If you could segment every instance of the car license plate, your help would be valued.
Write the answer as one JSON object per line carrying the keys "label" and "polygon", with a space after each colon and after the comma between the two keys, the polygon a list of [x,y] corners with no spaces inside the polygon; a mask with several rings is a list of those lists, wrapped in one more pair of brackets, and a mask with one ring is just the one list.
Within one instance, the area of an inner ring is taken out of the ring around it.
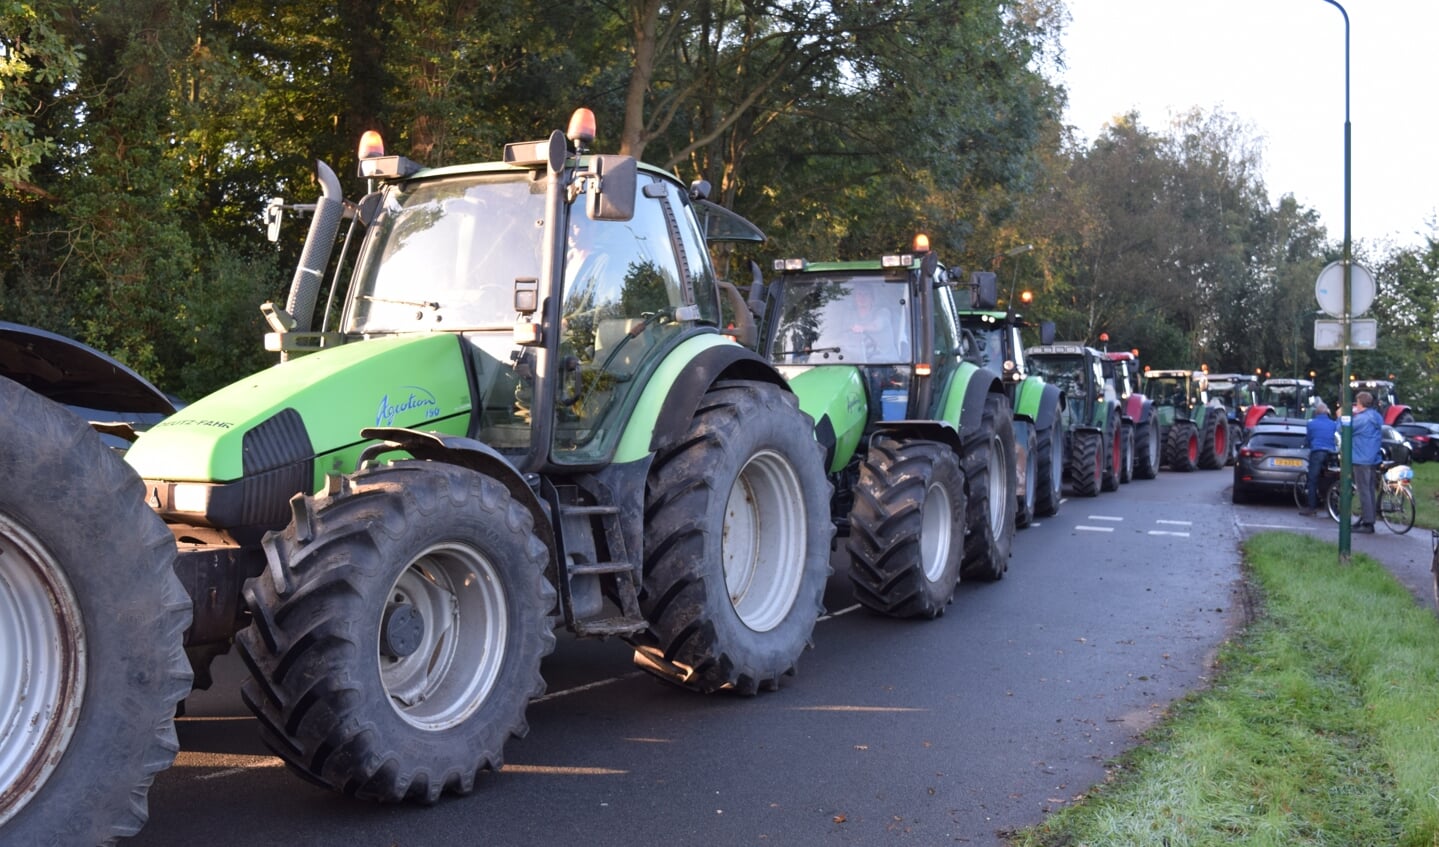
{"label": "car license plate", "polygon": [[1274,466],[1279,467],[1301,468],[1306,467],[1306,463],[1302,460],[1294,458],[1273,458],[1272,462]]}

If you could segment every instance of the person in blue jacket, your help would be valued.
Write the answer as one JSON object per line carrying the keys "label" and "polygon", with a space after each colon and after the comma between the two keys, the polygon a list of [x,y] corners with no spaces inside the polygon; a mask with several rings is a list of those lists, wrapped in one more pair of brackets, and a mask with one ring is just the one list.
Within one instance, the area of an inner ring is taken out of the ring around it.
{"label": "person in blue jacket", "polygon": [[1321,400],[1315,403],[1312,417],[1306,426],[1306,435],[1305,446],[1309,449],[1307,485],[1307,505],[1299,514],[1308,516],[1315,515],[1319,502],[1318,484],[1324,468],[1335,454],[1338,423],[1331,415],[1327,405]]}
{"label": "person in blue jacket", "polygon": [[1374,533],[1376,477],[1382,458],[1381,446],[1383,419],[1375,408],[1373,395],[1367,391],[1361,391],[1356,395],[1353,411],[1351,442],[1352,453],[1351,458],[1355,488],[1360,499],[1361,509],[1360,519],[1353,524],[1353,531],[1363,533]]}

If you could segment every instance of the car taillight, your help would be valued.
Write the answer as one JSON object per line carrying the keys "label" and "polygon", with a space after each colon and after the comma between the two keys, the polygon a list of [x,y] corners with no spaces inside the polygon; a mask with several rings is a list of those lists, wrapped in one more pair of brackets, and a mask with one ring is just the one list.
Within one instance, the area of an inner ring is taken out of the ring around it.
{"label": "car taillight", "polygon": [[1266,453],[1262,450],[1251,448],[1241,448],[1238,454],[1242,457],[1251,459],[1262,458]]}

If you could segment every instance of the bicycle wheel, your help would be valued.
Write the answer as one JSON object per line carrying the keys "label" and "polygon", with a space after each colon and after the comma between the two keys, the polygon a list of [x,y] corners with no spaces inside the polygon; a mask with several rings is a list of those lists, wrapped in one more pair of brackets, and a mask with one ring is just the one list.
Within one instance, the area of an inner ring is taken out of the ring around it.
{"label": "bicycle wheel", "polygon": [[1297,474],[1292,487],[1295,504],[1300,509],[1304,509],[1308,507],[1307,498],[1307,486],[1308,476],[1307,471]]}
{"label": "bicycle wheel", "polygon": [[[1327,509],[1331,518],[1337,522],[1340,520],[1340,486],[1336,484],[1329,487],[1325,500]],[[1362,513],[1360,498],[1351,481],[1351,490],[1349,518],[1351,522],[1360,518]]]}
{"label": "bicycle wheel", "polygon": [[1415,503],[1411,490],[1405,486],[1396,490],[1383,489],[1379,499],[1379,509],[1381,517],[1390,530],[1396,534],[1406,534],[1412,527],[1415,520]]}

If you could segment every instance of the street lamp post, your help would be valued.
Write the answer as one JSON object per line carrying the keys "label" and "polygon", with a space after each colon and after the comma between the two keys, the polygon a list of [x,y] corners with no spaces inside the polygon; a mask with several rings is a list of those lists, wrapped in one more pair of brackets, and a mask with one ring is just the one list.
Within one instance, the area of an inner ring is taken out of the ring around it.
{"label": "street lamp post", "polygon": [[1335,0],[1323,0],[1339,10],[1344,19],[1345,76],[1344,174],[1343,310],[1342,325],[1341,392],[1341,448],[1339,558],[1340,564],[1349,564],[1351,551],[1351,531],[1349,516],[1351,508],[1352,450],[1352,404],[1350,392],[1351,344],[1352,315],[1351,310],[1352,281],[1351,222],[1351,133],[1350,110],[1350,26],[1347,11]]}

